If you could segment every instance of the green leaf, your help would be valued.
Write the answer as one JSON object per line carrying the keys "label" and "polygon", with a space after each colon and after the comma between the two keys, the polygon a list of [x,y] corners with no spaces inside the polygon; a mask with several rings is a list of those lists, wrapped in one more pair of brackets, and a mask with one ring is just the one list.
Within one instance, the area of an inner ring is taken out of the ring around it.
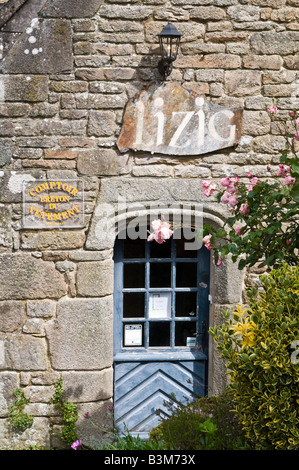
{"label": "green leaf", "polygon": [[299,202],[299,181],[296,181],[292,188],[292,190],[290,192],[291,197],[297,202]]}
{"label": "green leaf", "polygon": [[225,229],[224,228],[220,228],[216,233],[216,237],[219,238],[225,238],[227,235],[227,233]]}
{"label": "green leaf", "polygon": [[238,269],[241,270],[246,266],[246,261],[245,259],[241,259],[238,264]]}

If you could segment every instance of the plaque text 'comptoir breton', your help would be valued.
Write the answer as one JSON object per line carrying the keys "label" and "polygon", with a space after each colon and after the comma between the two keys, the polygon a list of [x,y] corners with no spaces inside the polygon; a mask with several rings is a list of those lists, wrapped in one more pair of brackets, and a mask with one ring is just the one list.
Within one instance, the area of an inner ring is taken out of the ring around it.
{"label": "plaque text 'comptoir breton'", "polygon": [[186,89],[176,82],[160,85],[152,85],[129,101],[125,110],[122,128],[117,144],[120,151],[125,152],[129,150],[142,151],[172,155],[198,155],[237,145],[241,135],[242,109],[229,109],[207,101],[205,97],[198,95],[194,92]]}

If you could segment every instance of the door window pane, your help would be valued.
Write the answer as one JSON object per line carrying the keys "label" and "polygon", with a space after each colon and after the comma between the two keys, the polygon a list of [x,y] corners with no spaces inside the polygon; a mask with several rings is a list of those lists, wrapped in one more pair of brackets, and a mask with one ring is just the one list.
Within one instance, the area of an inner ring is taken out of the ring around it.
{"label": "door window pane", "polygon": [[150,242],[150,257],[153,258],[170,258],[171,256],[171,240],[167,240],[167,241],[161,244],[158,244],[158,243],[154,241]]}
{"label": "door window pane", "polygon": [[178,317],[194,317],[196,316],[197,306],[197,292],[176,292],[175,311],[175,316]]}
{"label": "door window pane", "polygon": [[180,238],[176,240],[176,257],[179,258],[197,258],[197,250],[195,249],[186,249],[195,241],[193,240],[186,240],[185,238],[181,237]]}
{"label": "door window pane", "polygon": [[196,332],[196,322],[176,322],[175,327],[175,346],[187,346],[187,340],[189,345],[191,337],[194,340]]}
{"label": "door window pane", "polygon": [[150,322],[149,327],[149,346],[152,347],[161,347],[170,346],[170,323],[168,322]]}
{"label": "door window pane", "polygon": [[197,263],[193,263],[191,262],[187,263],[181,262],[177,262],[176,269],[176,287],[196,287],[197,285]]}
{"label": "door window pane", "polygon": [[139,239],[133,240],[129,239],[125,239],[127,240],[124,240],[124,259],[126,259],[145,258],[145,240]]}
{"label": "door window pane", "polygon": [[145,303],[144,305],[145,300],[144,297],[145,297],[144,293],[141,293],[136,292],[132,293],[124,293],[123,298],[123,317],[126,318],[144,317],[145,309]]}
{"label": "door window pane", "polygon": [[124,288],[144,288],[145,280],[145,264],[143,263],[131,263],[129,264],[124,264]]}
{"label": "door window pane", "polygon": [[171,263],[166,263],[162,262],[164,263],[151,263],[150,266],[150,287],[155,288],[171,287]]}

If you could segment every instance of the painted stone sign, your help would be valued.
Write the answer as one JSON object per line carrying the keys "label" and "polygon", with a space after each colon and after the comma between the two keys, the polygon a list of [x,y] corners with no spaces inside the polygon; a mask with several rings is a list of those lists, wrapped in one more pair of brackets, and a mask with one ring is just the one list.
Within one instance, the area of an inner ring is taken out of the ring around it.
{"label": "painted stone sign", "polygon": [[172,155],[195,155],[212,152],[220,149],[237,145],[241,136],[242,116],[242,109],[229,109],[210,102],[206,98],[186,89],[176,82],[160,85],[152,85],[129,101],[125,110],[122,128],[117,144],[120,151],[125,152],[129,150],[142,151]]}
{"label": "painted stone sign", "polygon": [[84,184],[83,180],[78,179],[76,180],[45,180],[23,181],[23,227],[32,229],[49,228],[76,228],[84,226]]}

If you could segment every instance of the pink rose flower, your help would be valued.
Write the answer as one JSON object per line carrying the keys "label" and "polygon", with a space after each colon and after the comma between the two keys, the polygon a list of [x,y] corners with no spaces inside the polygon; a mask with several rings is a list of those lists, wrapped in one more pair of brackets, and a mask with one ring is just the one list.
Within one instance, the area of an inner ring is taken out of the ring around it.
{"label": "pink rose flower", "polygon": [[239,212],[243,215],[245,215],[249,213],[248,207],[248,203],[247,202],[243,204],[242,204],[239,210]]}
{"label": "pink rose flower", "polygon": [[290,176],[289,174],[285,179],[284,181],[286,185],[290,185],[293,186],[295,182],[295,178]]}
{"label": "pink rose flower", "polygon": [[205,246],[208,250],[211,250],[212,246],[211,243],[211,239],[212,235],[210,234],[204,237],[203,238],[203,242]]}
{"label": "pink rose flower", "polygon": [[229,196],[230,196],[228,192],[224,192],[220,199],[222,203],[227,204],[229,201]]}
{"label": "pink rose flower", "polygon": [[267,111],[268,111],[268,113],[272,114],[276,114],[277,112],[278,111],[276,106],[273,105],[269,107]]}
{"label": "pink rose flower", "polygon": [[227,192],[228,191],[224,192],[221,198],[221,202],[225,204],[229,204],[232,208],[233,207],[238,203],[237,197],[233,194],[229,194],[231,193]]}
{"label": "pink rose flower", "polygon": [[159,219],[157,219],[152,222],[152,227],[154,231],[148,236],[147,241],[149,242],[155,240],[157,243],[162,244],[172,236],[173,232],[170,227],[170,224],[164,220],[162,221]]}
{"label": "pink rose flower", "polygon": [[157,220],[152,221],[152,227],[154,231],[155,232],[160,230],[161,228],[161,220],[159,219],[155,219]]}
{"label": "pink rose flower", "polygon": [[228,202],[231,207],[233,207],[238,204],[238,200],[236,196],[234,195],[233,195],[229,197],[229,201]]}
{"label": "pink rose flower", "polygon": [[242,226],[238,226],[234,228],[235,232],[240,236],[241,236]]}
{"label": "pink rose flower", "polygon": [[279,164],[279,168],[278,175],[280,177],[284,177],[288,176],[288,175],[290,171],[290,167],[287,165]]}
{"label": "pink rose flower", "polygon": [[230,178],[228,177],[224,178],[221,180],[221,185],[225,187],[229,185],[230,183]]}
{"label": "pink rose flower", "polygon": [[249,193],[250,192],[256,184],[260,181],[257,177],[253,177],[251,180],[251,184],[248,188]]}
{"label": "pink rose flower", "polygon": [[223,259],[219,256],[218,260],[216,264],[217,267],[225,265],[224,264]]}
{"label": "pink rose flower", "polygon": [[209,196],[213,195],[216,189],[217,189],[217,185],[216,184],[211,182],[212,181],[205,180],[203,183],[202,187],[205,188],[204,192],[205,196],[209,197]]}
{"label": "pink rose flower", "polygon": [[231,179],[229,180],[233,183],[237,183],[240,182],[240,178],[236,176],[236,177],[229,178]]}
{"label": "pink rose flower", "polygon": [[234,184],[232,184],[230,183],[227,187],[227,191],[232,194],[236,192],[236,188],[235,188]]}

